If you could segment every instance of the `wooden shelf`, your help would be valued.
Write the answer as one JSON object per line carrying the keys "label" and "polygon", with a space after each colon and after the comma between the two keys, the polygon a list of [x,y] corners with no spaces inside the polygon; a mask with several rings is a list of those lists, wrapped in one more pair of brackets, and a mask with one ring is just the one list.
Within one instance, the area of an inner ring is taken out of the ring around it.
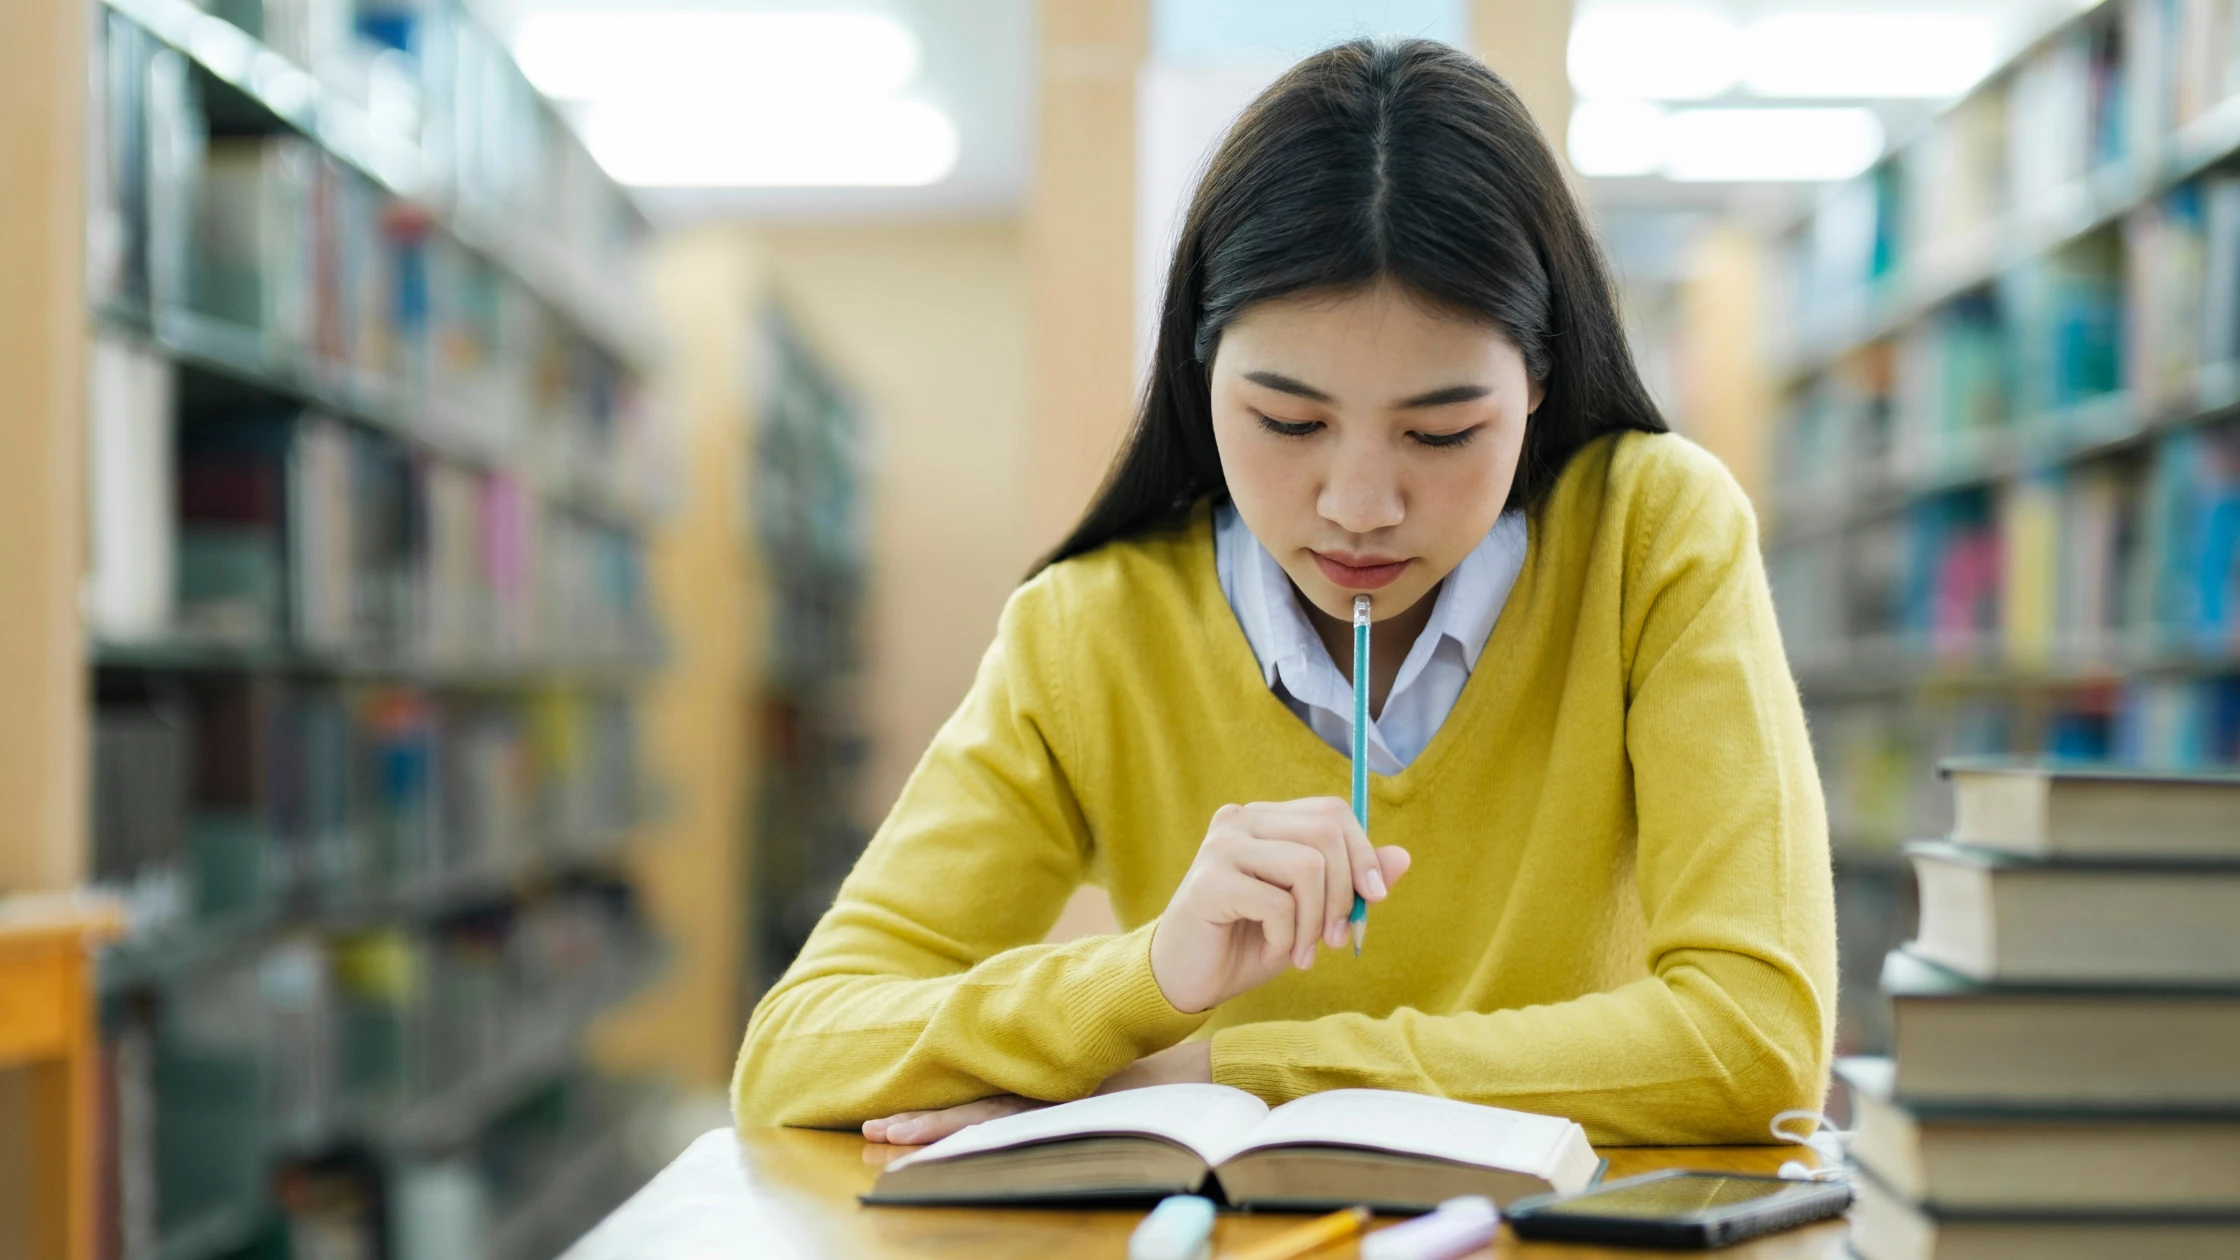
{"label": "wooden shelf", "polygon": [[[1964,239],[1945,243],[1936,253],[1905,267],[1855,296],[1853,316],[1822,335],[1805,337],[1776,358],[1776,379],[1794,385],[1822,373],[1862,348],[1887,339],[1955,297],[2120,220],[2175,187],[2240,154],[2240,95],[2235,95],[2173,132],[2156,137],[2149,153],[2102,167],[2058,192],[1981,224]],[[2097,20],[2106,4],[2096,2],[2057,23],[1983,81],[1994,83],[2082,23]],[[1921,141],[1917,135],[1892,148],[1893,155]]]}
{"label": "wooden shelf", "polygon": [[649,654],[637,658],[469,661],[442,663],[351,654],[333,654],[279,646],[259,646],[181,639],[144,642],[107,642],[94,644],[90,656],[95,667],[106,669],[184,672],[259,672],[369,682],[398,683],[451,691],[499,691],[558,686],[597,691],[634,690],[665,666],[666,657]]}
{"label": "wooden shelf", "polygon": [[0,1142],[31,1155],[27,1164],[9,1163],[14,1170],[7,1195],[21,1198],[0,1222],[0,1247],[22,1247],[21,1254],[86,1258],[93,1254],[97,1134],[92,1095],[99,1047],[87,981],[90,951],[120,930],[121,912],[105,897],[76,894],[44,894],[0,898],[0,1013],[0,1069],[24,1070],[29,1089],[21,1115],[28,1133],[0,1133]]}
{"label": "wooden shelf", "polygon": [[1888,640],[1839,645],[1793,662],[1793,672],[1807,700],[1909,695],[1922,690],[2017,690],[2066,688],[2114,682],[2142,674],[2206,675],[2240,671],[2240,647],[2187,650],[2167,647],[2122,649],[2102,654],[2055,653],[2040,664],[2015,663],[1994,645],[1963,653],[1940,653],[1902,647]]}
{"label": "wooden shelf", "polygon": [[464,908],[519,896],[525,890],[573,875],[610,869],[629,849],[624,840],[638,828],[634,824],[597,840],[561,846],[507,868],[461,870],[346,903],[285,911],[253,919],[222,923],[198,923],[152,933],[143,939],[119,940],[99,956],[99,985],[104,992],[165,983],[267,946],[296,932],[356,932],[387,923],[427,921]]}
{"label": "wooden shelf", "polygon": [[1769,548],[1800,539],[1840,532],[1864,522],[1894,515],[1928,498],[1961,489],[2011,480],[2041,469],[2065,467],[2138,447],[2159,435],[2240,415],[2240,363],[2228,362],[2204,367],[2181,399],[2161,406],[2143,404],[2129,392],[2119,391],[2052,413],[1977,433],[1971,445],[1942,453],[1929,469],[1911,477],[1859,477],[1853,469],[1823,485],[1779,488],[1774,492],[1774,521],[1765,538]]}
{"label": "wooden shelf", "polygon": [[652,323],[630,307],[613,281],[521,225],[469,204],[432,205],[437,191],[428,187],[422,155],[411,138],[385,132],[364,108],[327,88],[313,73],[187,0],[102,0],[107,7],[128,18],[269,114],[395,195],[433,209],[446,230],[456,241],[507,271],[619,359],[643,368],[657,361],[658,353],[646,331]]}
{"label": "wooden shelf", "polygon": [[352,378],[345,369],[322,364],[255,331],[184,310],[164,309],[148,313],[105,307],[94,313],[95,328],[146,346],[176,363],[390,435],[416,448],[474,468],[506,471],[523,477],[552,503],[618,529],[644,531],[650,511],[595,475],[577,475],[549,466],[554,462],[528,438],[478,431],[463,408],[440,399],[418,398],[391,382]]}

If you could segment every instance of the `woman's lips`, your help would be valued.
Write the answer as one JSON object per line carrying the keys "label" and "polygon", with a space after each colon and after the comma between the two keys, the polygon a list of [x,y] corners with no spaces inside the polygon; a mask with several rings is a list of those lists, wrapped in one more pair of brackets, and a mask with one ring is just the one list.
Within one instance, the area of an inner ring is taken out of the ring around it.
{"label": "woman's lips", "polygon": [[1348,564],[1317,551],[1309,550],[1325,577],[1337,586],[1358,590],[1372,590],[1381,588],[1396,580],[1412,561],[1404,560],[1363,564]]}

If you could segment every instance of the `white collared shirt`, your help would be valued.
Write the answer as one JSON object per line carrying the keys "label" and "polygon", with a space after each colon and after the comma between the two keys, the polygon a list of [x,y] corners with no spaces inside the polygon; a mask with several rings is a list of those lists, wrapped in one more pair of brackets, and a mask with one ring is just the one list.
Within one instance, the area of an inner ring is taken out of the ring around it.
{"label": "white collared shirt", "polygon": [[[1524,514],[1509,510],[1441,583],[1429,621],[1406,655],[1381,711],[1371,717],[1367,739],[1371,771],[1387,775],[1399,773],[1424,750],[1458,699],[1520,574],[1528,542]],[[1320,738],[1341,752],[1351,752],[1352,687],[1312,628],[1288,575],[1245,525],[1232,504],[1223,503],[1215,513],[1216,566],[1220,586],[1258,660],[1268,685]]]}

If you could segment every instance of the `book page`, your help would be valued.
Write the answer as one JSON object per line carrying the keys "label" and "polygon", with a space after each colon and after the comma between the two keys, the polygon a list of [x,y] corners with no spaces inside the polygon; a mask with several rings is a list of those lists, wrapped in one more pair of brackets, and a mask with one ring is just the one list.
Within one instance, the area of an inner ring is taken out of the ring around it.
{"label": "book page", "polygon": [[1217,1163],[1249,1150],[1300,1144],[1338,1145],[1429,1157],[1547,1177],[1576,1127],[1568,1120],[1398,1091],[1355,1089],[1330,1091],[1299,1099],[1272,1110],[1258,1128],[1210,1162]]}
{"label": "book page", "polygon": [[1078,1100],[981,1123],[887,1164],[888,1170],[1060,1139],[1091,1136],[1138,1135],[1162,1138],[1192,1150],[1211,1165],[1219,1152],[1236,1148],[1268,1114],[1267,1106],[1253,1095],[1231,1087],[1208,1084],[1174,1084],[1148,1087]]}

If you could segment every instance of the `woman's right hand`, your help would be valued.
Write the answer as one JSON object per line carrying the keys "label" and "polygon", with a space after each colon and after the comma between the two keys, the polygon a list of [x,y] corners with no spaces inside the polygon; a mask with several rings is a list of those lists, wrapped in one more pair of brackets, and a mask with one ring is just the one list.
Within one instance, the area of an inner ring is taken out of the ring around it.
{"label": "woman's right hand", "polygon": [[1373,850],[1346,802],[1330,796],[1284,802],[1223,806],[1214,816],[1195,859],[1160,918],[1149,949],[1154,977],[1169,1003],[1182,1012],[1197,1013],[1266,982],[1290,967],[1311,968],[1319,945],[1345,946],[1354,891],[1372,903],[1382,900],[1410,865],[1409,853],[1395,845]]}

